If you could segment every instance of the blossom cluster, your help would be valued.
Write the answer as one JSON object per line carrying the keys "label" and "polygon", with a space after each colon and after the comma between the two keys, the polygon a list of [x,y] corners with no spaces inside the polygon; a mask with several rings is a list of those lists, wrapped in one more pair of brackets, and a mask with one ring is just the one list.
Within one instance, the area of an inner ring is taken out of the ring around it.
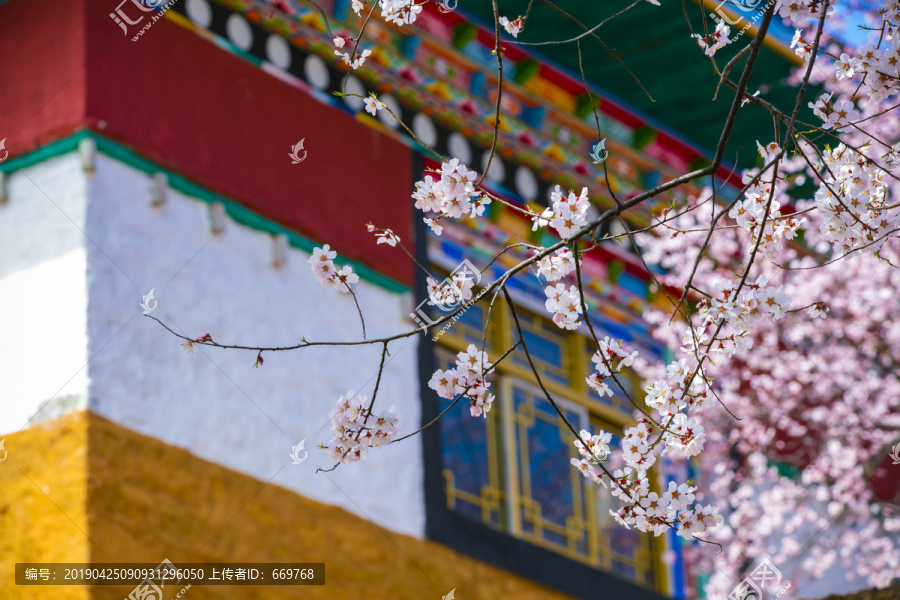
{"label": "blossom cluster", "polygon": [[[815,194],[814,201],[823,216],[819,229],[825,240],[832,244],[836,252],[845,253],[867,245],[872,253],[877,252],[882,245],[888,233],[896,229],[900,223],[896,209],[890,209],[887,192],[887,173],[867,157],[864,148],[860,152],[852,151],[842,144],[833,150],[826,149],[823,154],[827,174],[822,176],[822,182]],[[900,159],[900,155],[892,151],[884,157],[886,165]]]}
{"label": "blossom cluster", "polygon": [[483,214],[491,200],[475,187],[476,172],[467,168],[454,158],[448,162],[443,163],[439,172],[440,176],[436,181],[430,174],[421,181],[417,182],[415,192],[411,195],[415,200],[415,207],[427,213],[432,212],[440,214],[437,219],[426,218],[425,221],[436,234],[440,235],[442,228],[436,221],[444,217],[461,218],[465,213],[474,218]]}
{"label": "blossom cluster", "polygon": [[[702,451],[706,437],[704,428],[697,416],[689,416],[685,409],[696,409],[702,406],[708,393],[708,381],[701,377],[693,377],[693,374],[685,370],[685,379],[681,380],[671,377],[671,368],[678,362],[668,365],[670,375],[665,379],[655,381],[646,388],[646,404],[657,411],[661,418],[666,424],[666,430],[662,436],[667,451],[671,451],[674,455],[686,458],[697,455]],[[637,445],[633,450],[634,454],[626,458],[626,462],[640,466],[640,461],[645,457],[645,445]]]}
{"label": "blossom cluster", "polygon": [[381,16],[389,23],[393,23],[398,26],[409,25],[416,21],[417,15],[423,11],[422,5],[415,4],[414,0],[379,0],[379,6],[381,9]]}
{"label": "blossom cluster", "polygon": [[330,460],[336,463],[350,463],[365,459],[367,451],[371,448],[378,448],[389,444],[396,435],[398,418],[394,413],[394,407],[391,407],[387,415],[375,415],[368,406],[367,397],[350,391],[346,396],[340,396],[335,409],[331,414],[333,439],[328,447]]}
{"label": "blossom cluster", "polygon": [[[695,488],[688,485],[669,482],[669,489],[662,494],[651,492],[648,471],[656,461],[655,449],[662,444],[663,452],[684,447],[686,438],[699,439],[697,446],[702,446],[702,429],[694,418],[688,418],[682,412],[671,416],[661,428],[661,433],[655,441],[650,441],[654,430],[650,419],[641,419],[638,424],[626,429],[622,441],[622,456],[627,466],[613,472],[609,485],[612,494],[625,504],[617,510],[610,512],[614,519],[627,528],[634,527],[643,532],[651,532],[658,537],[671,528],[675,528],[684,537],[698,536],[721,524],[722,519],[718,514],[718,509],[710,505],[693,504]],[[572,462],[587,477],[606,486],[606,480],[590,460],[583,459],[577,463],[573,458]]]}
{"label": "blossom cluster", "polygon": [[591,205],[587,195],[587,188],[583,188],[579,196],[570,191],[568,195],[564,196],[558,184],[551,193],[552,208],[544,211],[540,217],[534,217],[536,225],[543,225],[548,224],[552,227],[564,238],[571,236],[588,223],[587,214]]}
{"label": "blossom cluster", "polygon": [[462,302],[470,300],[473,295],[474,280],[469,278],[467,270],[460,270],[440,283],[430,277],[426,278],[428,295],[428,304],[432,306],[439,306],[446,310],[456,306]]}
{"label": "blossom cluster", "polygon": [[[649,419],[641,419],[637,425],[626,429],[622,444],[622,456],[628,468],[615,474],[613,494],[629,503],[613,515],[618,521],[658,535],[670,526],[678,528],[679,534],[686,537],[699,535],[722,523],[717,510],[710,505],[670,509],[671,499],[648,491],[645,472],[657,461],[653,450],[659,445],[662,454],[670,453],[678,457],[686,458],[699,455],[706,441],[706,431],[697,413],[711,393],[711,381],[700,366],[707,357],[720,354],[729,357],[740,351],[748,350],[752,343],[748,333],[754,321],[766,314],[775,320],[783,318],[792,301],[782,287],[770,287],[765,277],[759,276],[754,283],[745,283],[740,290],[730,281],[722,282],[715,296],[698,304],[700,324],[685,329],[681,351],[688,356],[669,363],[664,376],[650,383],[645,389],[645,403],[658,414],[658,438],[654,441],[649,440],[655,424]],[[721,327],[725,330],[712,340],[708,331],[719,332]]]}
{"label": "blossom cluster", "polygon": [[676,526],[680,535],[687,537],[701,535],[709,529],[720,525],[722,521],[717,508],[710,505],[703,506],[694,503],[696,488],[684,483],[668,482],[668,489],[661,494],[650,491],[650,480],[646,472],[653,464],[655,457],[650,451],[650,438],[652,431],[647,420],[643,420],[635,426],[628,428],[622,441],[623,455],[628,465],[621,469],[616,469],[609,478],[608,471],[600,465],[609,459],[611,452],[610,443],[613,437],[610,433],[602,431],[593,436],[586,430],[580,431],[580,438],[573,442],[582,458],[573,458],[569,460],[587,479],[611,488],[611,494],[625,504],[618,509],[609,511],[614,519],[627,528],[634,527],[643,532],[650,532],[658,536]]}
{"label": "blossom cluster", "polygon": [[845,99],[841,99],[834,102],[831,101],[833,93],[830,92],[821,94],[815,103],[810,102],[808,105],[813,111],[816,116],[823,120],[822,128],[826,130],[833,128],[840,130],[848,126],[860,118],[859,112],[855,110],[853,103]]}
{"label": "blossom cluster", "polygon": [[373,92],[369,97],[364,98],[365,111],[376,117],[378,110],[381,110],[386,107],[383,103],[377,100],[377,96]]}
{"label": "blossom cluster", "polygon": [[556,281],[565,277],[576,270],[575,259],[571,249],[565,247],[559,249],[554,253],[541,258],[537,263],[537,269],[538,275],[542,275],[546,278],[548,282]]}
{"label": "blossom cluster", "polygon": [[613,393],[606,382],[606,379],[621,371],[623,367],[630,367],[638,355],[637,351],[629,353],[622,345],[621,341],[605,337],[599,344],[599,349],[592,357],[595,371],[586,380],[589,387],[594,390],[602,397],[606,395],[612,397]]}
{"label": "blossom cluster", "polygon": [[545,287],[546,300],[545,305],[546,310],[553,314],[552,321],[561,328],[571,330],[577,329],[583,318],[581,305],[582,299],[578,286],[572,285],[567,289],[563,283]]}
{"label": "blossom cluster", "polygon": [[429,387],[437,392],[440,397],[452,400],[458,396],[465,395],[470,401],[470,412],[473,417],[486,416],[490,410],[495,397],[488,391],[492,383],[485,378],[492,372],[492,365],[488,360],[487,353],[478,350],[474,344],[469,344],[467,351],[458,353],[455,368],[435,371],[428,383]]}
{"label": "blossom cluster", "polygon": [[518,35],[524,28],[524,21],[522,16],[520,16],[511,22],[506,16],[501,16],[499,19],[499,23],[506,31],[508,33],[516,39]]}
{"label": "blossom cluster", "polygon": [[792,39],[790,46],[794,51],[795,54],[804,60],[810,58],[812,51],[812,45],[804,39],[802,30],[797,29]]}
{"label": "blossom cluster", "polygon": [[692,504],[695,498],[695,487],[670,481],[667,490],[660,495],[655,492],[648,492],[648,482],[644,479],[640,485],[632,485],[629,479],[632,469],[627,468],[614,472],[614,484],[612,494],[630,503],[618,510],[609,512],[616,521],[627,527],[634,526],[641,531],[649,531],[658,536],[666,532],[673,523],[679,523],[678,533],[685,537],[702,535],[708,530],[721,524],[722,518],[718,513],[718,509],[710,505]]}
{"label": "blossom cluster", "polygon": [[[702,360],[714,354],[731,355],[750,346],[747,331],[755,320],[766,314],[775,319],[783,318],[792,300],[781,287],[770,287],[761,275],[754,283],[745,283],[739,292],[732,282],[724,282],[711,301],[701,301],[698,307],[701,322],[685,331],[681,350],[688,357],[674,360],[667,366],[665,375],[645,387],[645,404],[656,413],[658,419],[641,418],[636,425],[625,429],[621,445],[621,457],[626,466],[614,473],[610,484],[613,495],[624,502],[624,506],[610,514],[621,524],[659,535],[673,527],[684,537],[698,536],[722,523],[716,507],[693,505],[693,487],[671,483],[669,490],[661,495],[650,491],[649,469],[656,463],[658,455],[667,454],[687,458],[698,455],[706,443],[706,432],[698,414],[711,392],[711,381],[700,367]],[[588,380],[588,384],[602,395],[611,393],[605,380],[624,367],[632,365],[638,354],[623,348],[619,340],[603,339],[593,359],[596,371]],[[607,457],[606,438],[592,439],[589,446],[598,445],[598,453],[590,447],[581,453],[587,457],[571,462],[588,478],[606,485],[605,473],[598,470],[598,456]],[[709,331],[719,332],[724,326],[726,331],[711,341]]]}
{"label": "blossom cluster", "polygon": [[[800,24],[812,19],[818,20],[821,14],[821,8],[822,4],[820,0],[784,0],[779,3],[778,9],[778,13],[782,18],[789,19],[796,24]],[[833,12],[833,6],[829,6],[829,12]]]}
{"label": "blossom cluster", "polygon": [[580,439],[575,439],[574,444],[583,458],[579,459],[575,458],[570,459],[571,464],[577,468],[586,477],[597,483],[602,483],[603,472],[597,466],[609,457],[611,451],[609,445],[612,437],[611,433],[602,431],[598,434],[592,436],[589,431],[584,430],[580,431]]}
{"label": "blossom cluster", "polygon": [[350,285],[359,281],[359,277],[352,270],[351,266],[345,266],[339,270],[335,267],[333,260],[336,256],[336,252],[331,250],[329,245],[325,243],[324,247],[314,249],[308,261],[316,278],[323,287],[337,289],[343,293],[351,293]]}
{"label": "blossom cluster", "polygon": [[[695,357],[703,357],[707,355],[706,345],[712,355],[721,354],[730,357],[741,351],[749,349],[752,343],[748,335],[757,319],[763,316],[767,316],[776,321],[783,318],[791,305],[791,296],[786,293],[783,286],[775,287],[768,286],[768,280],[760,274],[754,283],[746,282],[738,295],[731,281],[725,281],[720,285],[722,297],[702,300],[698,305],[698,311],[703,320],[702,325],[697,329],[686,331],[683,337],[684,351]],[[709,344],[709,336],[703,329],[717,325],[721,320],[731,329],[732,335],[718,335],[714,344]]]}
{"label": "blossom cluster", "polygon": [[185,340],[181,345],[184,351],[189,355],[193,357],[196,356],[196,345],[201,343],[212,342],[213,341],[209,333],[206,333],[201,336],[199,336],[193,340],[189,339]]}
{"label": "blossom cluster", "polygon": [[333,50],[335,55],[341,57],[342,61],[353,70],[356,70],[364,64],[367,57],[373,52],[367,48],[360,53],[354,51],[350,52],[343,52],[339,51],[346,46],[348,41],[345,37],[337,36],[332,40],[337,49]]}
{"label": "blossom cluster", "polygon": [[[781,202],[777,199],[779,191],[772,171],[760,174],[758,169],[747,169],[742,176],[743,183],[748,184],[755,179],[756,181],[749,186],[743,196],[735,201],[728,215],[740,227],[750,233],[751,239],[760,239],[760,250],[764,256],[770,257],[775,256],[786,240],[793,240],[805,219],[781,215]],[[758,151],[767,165],[781,152],[781,148],[773,142],[763,147],[757,140]],[[765,226],[761,237],[757,228],[764,222]]]}
{"label": "blossom cluster", "polygon": [[374,233],[377,239],[376,246],[383,243],[388,245],[394,247],[401,242],[400,238],[390,229],[381,229],[376,227],[371,223],[367,225],[367,232]]}
{"label": "blossom cluster", "polygon": [[726,24],[724,20],[717,20],[716,28],[713,32],[706,36],[698,34],[692,34],[691,37],[695,39],[700,47],[704,50],[704,54],[711,57],[721,48],[731,43],[730,34],[730,27]]}
{"label": "blossom cluster", "polygon": [[851,56],[843,52],[834,63],[836,79],[852,79],[856,74],[861,74],[860,91],[874,101],[884,100],[897,93],[900,82],[900,37],[894,36],[881,47],[870,44],[861,48],[857,56]]}

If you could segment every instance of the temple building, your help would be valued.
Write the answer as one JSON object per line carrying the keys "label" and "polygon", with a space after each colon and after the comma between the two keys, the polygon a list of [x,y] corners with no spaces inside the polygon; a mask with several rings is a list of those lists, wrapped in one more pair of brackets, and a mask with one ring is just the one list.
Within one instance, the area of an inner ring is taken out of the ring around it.
{"label": "temple building", "polygon": [[[0,587],[3,598],[122,599],[129,586],[15,586],[15,562],[180,563],[212,562],[325,563],[325,586],[191,587],[188,598],[435,598],[455,590],[455,598],[683,598],[704,579],[684,564],[680,539],[625,530],[608,517],[614,502],[568,463],[577,454],[570,435],[541,394],[521,352],[491,375],[498,401],[486,419],[472,417],[462,403],[422,434],[371,452],[367,460],[326,472],[331,409],[348,389],[371,394],[378,368],[379,347],[315,347],[283,352],[257,352],[196,346],[187,355],[174,333],[235,345],[288,346],[302,341],[359,340],[363,331],[353,298],[319,286],[306,262],[313,249],[328,243],[361,278],[356,290],[368,339],[414,329],[443,315],[426,301],[426,277],[400,248],[376,244],[366,224],[389,229],[439,279],[469,268],[480,290],[529,253],[518,248],[492,260],[502,247],[519,242],[550,245],[558,238],[497,202],[483,219],[447,222],[440,237],[428,230],[411,198],[415,183],[441,163],[383,110],[372,117],[359,96],[374,92],[427,146],[480,172],[487,168],[498,92],[491,1],[461,0],[454,11],[428,2],[414,25],[415,35],[373,16],[361,46],[373,50],[362,67],[350,73],[334,52],[334,35],[355,36],[361,24],[346,0],[260,2],[255,0],[176,0],[156,10],[136,0],[0,1],[0,132],[7,153],[0,163],[0,440]],[[582,65],[571,45],[527,46],[506,37],[498,146],[485,179],[488,188],[511,203],[543,211],[553,189],[589,189],[596,212],[613,206],[603,169],[589,156],[599,127],[607,140],[609,185],[621,199],[710,162],[732,92],[713,100],[716,77],[684,26],[681,4],[627,12],[600,30],[612,53],[584,39]],[[395,405],[402,436],[428,423],[449,406],[426,385],[432,372],[453,362],[455,353],[485,339],[492,358],[511,346],[516,334],[507,313],[473,305],[446,331],[404,338],[393,344],[379,391],[380,406]],[[543,284],[531,273],[510,280],[512,297],[544,381],[579,428],[619,431],[633,419],[623,391],[601,399],[584,382],[593,352],[587,336],[555,327],[544,308]],[[586,299],[599,334],[623,339],[649,357],[669,357],[640,318],[646,306],[664,301],[628,239],[604,244],[585,258]],[[793,60],[788,33],[774,24],[750,86],[778,98]],[[541,6],[525,27],[537,39],[565,39],[576,31],[566,17]],[[724,198],[737,193],[735,167],[754,163],[755,149],[729,145],[717,180]],[[650,224],[650,211],[699,190],[686,184],[628,218],[631,230]],[[629,5],[578,3],[571,17],[593,24]],[[741,110],[735,131],[752,132],[772,125],[764,111]],[[703,479],[690,463],[660,464],[661,479]],[[641,381],[622,379],[629,392],[640,393]],[[617,223],[600,235],[621,235],[627,226]]]}

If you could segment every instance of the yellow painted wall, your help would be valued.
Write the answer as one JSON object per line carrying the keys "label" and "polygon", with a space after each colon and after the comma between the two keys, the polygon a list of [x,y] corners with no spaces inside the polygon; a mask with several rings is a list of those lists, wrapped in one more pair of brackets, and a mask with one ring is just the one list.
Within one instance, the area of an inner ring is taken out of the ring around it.
{"label": "yellow painted wall", "polygon": [[[323,586],[193,586],[182,598],[240,600],[254,598],[437,600],[455,587],[457,600],[513,598],[527,600],[568,598],[520,578],[485,565],[440,545],[389,532],[339,508],[327,506],[200,459],[187,452],[126,429],[83,411],[6,438],[9,458],[0,467],[0,598],[30,598],[123,600],[131,586],[57,587],[13,586],[13,563],[26,561],[65,562],[157,562],[166,557],[176,565],[185,562],[325,562],[327,583]],[[49,497],[37,488],[48,486]]]}
{"label": "yellow painted wall", "polygon": [[82,600],[90,597],[85,589],[76,587],[17,587],[14,583],[15,562],[87,562],[91,559],[87,535],[89,519],[86,513],[87,481],[87,420],[83,414],[74,414],[49,422],[42,422],[20,433],[5,436],[6,460],[0,464],[0,598]]}

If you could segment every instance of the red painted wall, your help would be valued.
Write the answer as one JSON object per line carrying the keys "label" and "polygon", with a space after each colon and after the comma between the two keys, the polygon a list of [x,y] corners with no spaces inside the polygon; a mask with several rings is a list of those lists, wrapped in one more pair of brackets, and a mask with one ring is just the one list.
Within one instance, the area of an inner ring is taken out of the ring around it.
{"label": "red painted wall", "polygon": [[10,157],[24,154],[51,141],[68,135],[81,124],[85,110],[86,65],[90,65],[95,57],[86,57],[85,5],[81,2],[13,0],[0,4],[0,140],[6,139],[5,145]]}
{"label": "red painted wall", "polygon": [[[143,156],[316,241],[331,243],[340,253],[408,285],[413,280],[409,259],[396,248],[376,245],[364,225],[371,220],[379,227],[392,228],[405,243],[412,242],[411,151],[404,145],[361,124],[353,116],[322,103],[163,17],[133,43],[108,16],[119,2],[88,0],[11,0],[0,5],[0,47],[4,62],[0,77],[0,140],[9,131],[7,145],[16,155],[65,136],[82,125],[127,146]],[[302,137],[308,154],[303,163],[292,165],[288,153]],[[33,118],[31,114],[50,99],[50,103]]]}

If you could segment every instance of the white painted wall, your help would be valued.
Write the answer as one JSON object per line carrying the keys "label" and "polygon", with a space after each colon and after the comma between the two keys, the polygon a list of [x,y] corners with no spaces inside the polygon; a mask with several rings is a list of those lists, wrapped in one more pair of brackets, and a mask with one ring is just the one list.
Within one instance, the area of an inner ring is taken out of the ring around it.
{"label": "white painted wall", "polygon": [[[140,298],[153,287],[158,304],[152,315],[193,338],[208,332],[219,342],[255,345],[288,345],[307,340],[359,340],[362,331],[352,298],[320,287],[310,271],[305,253],[289,248],[285,266],[272,268],[270,236],[231,222],[216,238],[210,232],[208,205],[168,190],[168,203],[155,209],[150,202],[151,178],[114,159],[98,155],[94,175],[65,172],[70,188],[87,192],[82,228],[93,243],[86,243],[86,269],[68,265],[70,272],[86,274],[87,298],[86,320],[90,410],[112,421],[187,450],[200,457],[326,503],[340,506],[395,531],[424,538],[424,500],[421,443],[418,437],[371,453],[367,462],[342,466],[332,473],[315,473],[316,467],[329,467],[325,453],[315,447],[331,438],[329,414],[339,395],[353,389],[372,394],[380,351],[379,347],[319,348],[264,354],[265,366],[254,370],[255,352],[198,348],[194,357],[185,354],[180,341],[141,313]],[[396,406],[402,435],[418,428],[421,419],[414,339],[394,342],[376,407]],[[409,329],[410,295],[392,293],[361,280],[356,288],[370,338]],[[292,465],[291,448],[305,437],[309,458],[300,465]],[[44,318],[55,311],[56,302],[33,308],[37,317]],[[35,200],[33,191],[28,198],[11,198],[10,205]],[[16,253],[29,244],[16,240],[9,252]],[[66,167],[75,157],[66,157],[56,168]]]}
{"label": "white painted wall", "polygon": [[[67,155],[13,173],[6,178],[8,200],[0,206],[0,435],[14,432],[62,411],[85,406],[88,388],[86,265],[86,247],[91,243],[83,234],[85,223],[85,183],[77,156]],[[12,457],[15,450],[7,445]]]}

